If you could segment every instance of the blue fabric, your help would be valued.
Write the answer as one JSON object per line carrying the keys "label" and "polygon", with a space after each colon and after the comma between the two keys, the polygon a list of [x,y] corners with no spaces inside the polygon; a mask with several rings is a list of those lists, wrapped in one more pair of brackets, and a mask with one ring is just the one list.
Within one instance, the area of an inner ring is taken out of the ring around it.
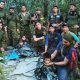
{"label": "blue fabric", "polygon": [[[56,49],[57,47],[61,42],[62,40],[62,36],[58,33],[55,34],[57,34],[57,38],[58,38],[56,42],[58,42],[58,44],[56,43],[57,44]],[[48,33],[46,36],[45,45],[48,46],[49,40],[49,38]],[[54,43],[53,41],[52,45]]]}
{"label": "blue fabric", "polygon": [[69,33],[73,36],[73,37],[75,41],[79,43],[80,41],[78,37],[76,36],[77,35],[72,32]]}
{"label": "blue fabric", "polygon": [[58,79],[61,80],[69,80],[69,74],[68,76],[69,69],[66,67],[58,67],[57,69]]}
{"label": "blue fabric", "polygon": [[[70,61],[71,61],[72,56],[72,52],[75,52],[77,50],[73,47],[71,47],[67,53],[65,57]],[[61,49],[62,43],[61,41],[57,46],[56,49],[59,50]]]}
{"label": "blue fabric", "polygon": [[[72,53],[75,52],[76,54],[76,52],[75,48],[71,48],[68,52],[65,57],[71,62],[72,57]],[[75,57],[76,57],[76,56],[75,55]]]}
{"label": "blue fabric", "polygon": [[29,57],[27,56],[32,57],[37,55],[37,54],[34,48],[33,48],[26,42],[25,41],[23,45],[18,44],[16,47],[17,48],[19,53],[21,54],[19,55],[23,55]]}
{"label": "blue fabric", "polygon": [[[57,69],[58,74],[56,75],[58,75],[58,79],[61,80],[69,80],[69,73],[70,69],[69,65],[65,65],[67,66],[58,66]],[[65,56],[69,61],[70,63],[72,60],[72,53],[76,51],[76,49],[72,47],[71,47],[64,57],[63,59],[64,61]],[[62,45],[62,42],[60,42],[57,47],[57,49],[60,49]],[[60,60],[59,59],[59,61],[60,61]]]}
{"label": "blue fabric", "polygon": [[46,35],[45,45],[48,46],[48,42],[49,40],[48,35]]}
{"label": "blue fabric", "polygon": [[9,55],[5,56],[6,61],[7,60],[18,59],[19,57],[19,55],[17,51],[16,50],[12,50],[7,54]]}
{"label": "blue fabric", "polygon": [[57,46],[56,49],[59,50],[60,50],[62,45],[62,41],[60,41]]}

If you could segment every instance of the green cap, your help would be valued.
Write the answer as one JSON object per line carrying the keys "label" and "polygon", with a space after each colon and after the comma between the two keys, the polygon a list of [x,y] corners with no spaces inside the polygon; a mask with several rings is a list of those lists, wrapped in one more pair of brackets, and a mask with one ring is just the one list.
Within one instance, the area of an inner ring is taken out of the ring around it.
{"label": "green cap", "polygon": [[64,39],[70,42],[71,44],[73,42],[73,38],[71,34],[69,33],[64,33],[63,35],[63,39]]}

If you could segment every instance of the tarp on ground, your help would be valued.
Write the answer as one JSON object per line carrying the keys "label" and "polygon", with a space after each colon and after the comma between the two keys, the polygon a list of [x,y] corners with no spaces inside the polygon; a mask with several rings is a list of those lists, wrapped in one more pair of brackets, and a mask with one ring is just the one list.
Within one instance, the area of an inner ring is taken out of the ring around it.
{"label": "tarp on ground", "polygon": [[7,75],[8,79],[9,80],[36,80],[34,73],[34,71],[36,68],[37,63],[38,59],[38,57],[33,57],[31,58],[21,59],[17,61],[13,61],[12,59],[12,61],[8,61],[5,66],[6,66],[6,71],[8,67],[12,67],[14,69],[10,69],[13,71],[9,71]]}

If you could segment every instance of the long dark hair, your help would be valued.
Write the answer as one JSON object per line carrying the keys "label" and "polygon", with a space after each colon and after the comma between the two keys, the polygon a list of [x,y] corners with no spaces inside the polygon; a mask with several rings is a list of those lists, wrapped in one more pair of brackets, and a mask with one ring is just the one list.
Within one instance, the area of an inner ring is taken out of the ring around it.
{"label": "long dark hair", "polygon": [[[35,21],[35,27],[37,23],[40,23],[42,28],[42,26],[43,26],[41,22],[37,21],[36,23]],[[35,30],[38,30],[36,27]]]}

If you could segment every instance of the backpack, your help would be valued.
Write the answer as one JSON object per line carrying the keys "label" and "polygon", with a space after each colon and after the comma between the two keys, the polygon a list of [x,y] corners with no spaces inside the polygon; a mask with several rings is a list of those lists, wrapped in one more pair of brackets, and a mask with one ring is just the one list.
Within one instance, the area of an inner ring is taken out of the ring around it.
{"label": "backpack", "polygon": [[71,58],[70,69],[71,69],[71,73],[74,78],[74,80],[77,78],[80,78],[80,72],[78,66],[78,59],[77,52],[75,48],[70,49],[73,50]]}
{"label": "backpack", "polygon": [[75,48],[71,48],[70,51],[72,51],[71,58],[70,66],[71,70],[75,70],[73,69],[77,68],[77,53]]}

